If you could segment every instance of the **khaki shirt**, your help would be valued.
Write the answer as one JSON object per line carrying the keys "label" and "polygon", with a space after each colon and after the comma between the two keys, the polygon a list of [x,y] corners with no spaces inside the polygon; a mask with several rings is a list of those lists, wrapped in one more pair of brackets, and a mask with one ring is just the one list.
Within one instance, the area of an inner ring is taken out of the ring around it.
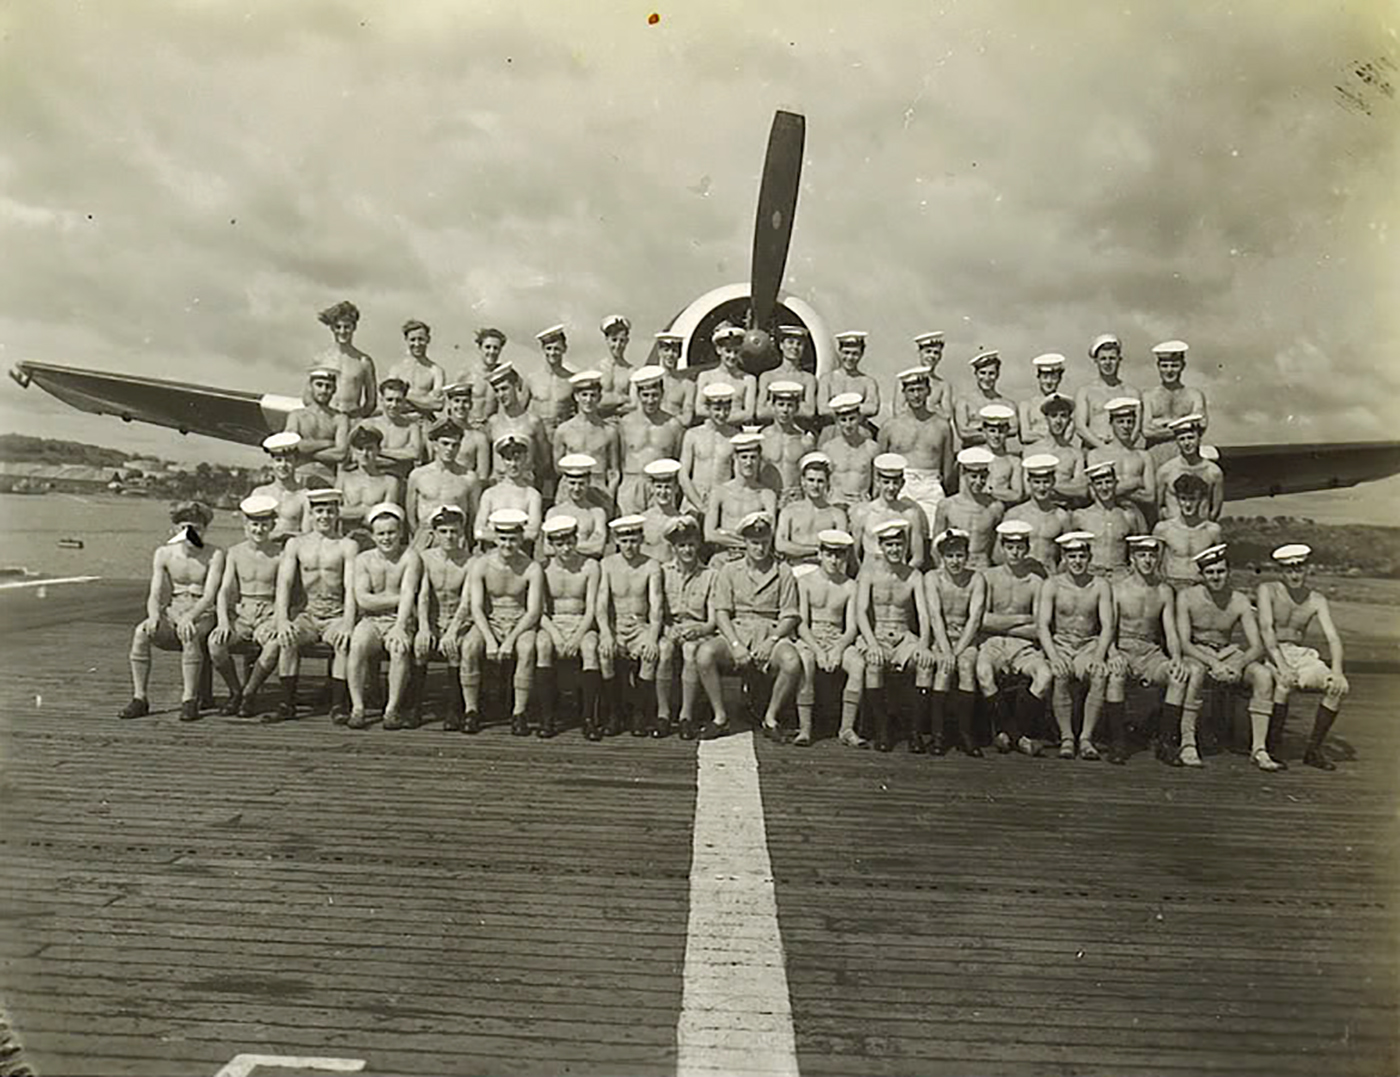
{"label": "khaki shirt", "polygon": [[765,571],[754,571],[745,557],[718,568],[712,594],[714,608],[728,611],[735,619],[759,619],[775,622],[787,617],[798,617],[800,612],[796,581],[789,566],[773,560]]}
{"label": "khaki shirt", "polygon": [[706,622],[717,571],[702,564],[688,576],[677,562],[662,564],[662,576],[668,622]]}

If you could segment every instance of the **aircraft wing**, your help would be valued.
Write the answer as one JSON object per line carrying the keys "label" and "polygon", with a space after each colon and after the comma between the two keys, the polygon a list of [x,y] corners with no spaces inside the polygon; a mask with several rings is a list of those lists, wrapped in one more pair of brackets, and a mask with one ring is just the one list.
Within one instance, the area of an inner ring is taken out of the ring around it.
{"label": "aircraft wing", "polygon": [[25,361],[16,365],[10,375],[23,388],[35,383],[51,395],[79,410],[172,428],[184,433],[198,433],[217,439],[258,446],[267,435],[284,429],[287,414],[303,405],[297,398],[235,390],[227,390],[174,381]]}
{"label": "aircraft wing", "polygon": [[1348,487],[1400,473],[1400,441],[1256,445],[1219,448],[1221,465],[1225,476],[1225,496],[1227,501],[1262,496]]}

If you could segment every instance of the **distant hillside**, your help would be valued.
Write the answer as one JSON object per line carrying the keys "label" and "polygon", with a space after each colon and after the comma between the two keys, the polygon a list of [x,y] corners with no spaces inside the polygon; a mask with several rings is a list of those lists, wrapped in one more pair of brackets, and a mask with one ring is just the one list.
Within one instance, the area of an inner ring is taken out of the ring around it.
{"label": "distant hillside", "polygon": [[1313,561],[1320,569],[1340,575],[1359,575],[1382,578],[1400,578],[1400,528],[1355,524],[1319,524],[1309,519],[1287,516],[1225,517],[1221,521],[1235,564],[1271,565],[1271,551],[1284,543],[1302,542],[1314,548]]}
{"label": "distant hillside", "polygon": [[65,440],[41,438],[17,434],[0,434],[0,461],[59,465],[74,464],[104,468],[119,467],[135,457],[130,454],[113,449]]}

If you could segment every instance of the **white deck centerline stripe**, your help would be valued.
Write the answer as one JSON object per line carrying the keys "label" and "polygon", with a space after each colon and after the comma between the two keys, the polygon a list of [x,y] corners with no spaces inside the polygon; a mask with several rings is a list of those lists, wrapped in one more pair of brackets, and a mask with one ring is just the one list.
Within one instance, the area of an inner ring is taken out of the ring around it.
{"label": "white deck centerline stripe", "polygon": [[359,1072],[365,1066],[365,1059],[319,1056],[288,1056],[244,1053],[237,1055],[216,1072],[215,1077],[246,1077],[259,1067],[273,1067],[287,1069],[312,1069],[339,1072]]}
{"label": "white deck centerline stripe", "polygon": [[799,1075],[789,992],[752,733],[702,743],[699,747],[688,926],[683,978],[683,999],[677,1031],[677,1076],[739,1074]]}
{"label": "white deck centerline stripe", "polygon": [[0,590],[5,590],[42,587],[54,585],[89,582],[101,579],[101,576],[89,575],[58,578],[43,578],[39,579],[0,583]]}

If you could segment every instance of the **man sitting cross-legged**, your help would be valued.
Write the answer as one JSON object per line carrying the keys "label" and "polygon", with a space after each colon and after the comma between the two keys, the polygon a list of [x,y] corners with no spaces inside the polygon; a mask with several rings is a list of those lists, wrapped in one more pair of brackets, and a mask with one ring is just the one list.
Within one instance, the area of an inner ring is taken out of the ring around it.
{"label": "man sitting cross-legged", "polygon": [[661,566],[663,592],[665,599],[665,617],[657,668],[658,685],[659,725],[670,725],[672,687],[677,656],[681,664],[681,701],[679,736],[690,741],[697,736],[694,708],[701,690],[696,652],[701,641],[715,634],[716,627],[710,600],[716,571],[699,560],[701,536],[700,525],[693,515],[683,514],[668,522],[666,533],[673,556]]}
{"label": "man sitting cross-legged", "polygon": [[617,551],[603,559],[598,595],[599,654],[609,711],[605,735],[616,735],[622,731],[624,703],[631,665],[637,666],[633,690],[631,735],[669,735],[669,723],[663,729],[656,717],[657,705],[656,666],[658,658],[664,606],[660,564],[642,551],[644,518],[634,513],[611,521],[609,525]]}
{"label": "man sitting cross-legged", "polygon": [[802,662],[803,675],[797,698],[799,730],[792,744],[805,747],[812,743],[817,672],[842,675],[840,741],[849,747],[866,748],[870,744],[856,729],[865,678],[865,658],[854,644],[859,635],[856,618],[856,584],[846,570],[856,540],[849,533],[836,527],[816,533],[819,565],[806,567],[798,580],[799,612],[797,649]]}
{"label": "man sitting cross-legged", "polygon": [[[288,704],[295,698],[302,649],[321,642],[331,647],[330,716],[334,724],[342,724],[348,719],[347,674],[348,651],[356,619],[354,592],[354,561],[360,550],[354,539],[341,534],[339,516],[343,493],[334,487],[308,490],[312,529],[287,541],[277,576],[276,605],[277,631],[280,644],[279,675],[289,687]],[[297,610],[293,604],[299,595],[304,604]]]}
{"label": "man sitting cross-legged", "polygon": [[[1073,759],[1076,753],[1073,726],[1074,682],[1088,683],[1079,743],[1079,757],[1088,761],[1100,758],[1092,738],[1103,712],[1108,676],[1107,660],[1113,632],[1113,600],[1107,580],[1089,573],[1092,533],[1072,531],[1058,537],[1064,571],[1044,580],[1038,602],[1038,636],[1053,675],[1052,708],[1060,736],[1059,758]],[[1119,748],[1115,729],[1115,756]]]}
{"label": "man sitting cross-legged", "polygon": [[542,567],[523,553],[529,516],[518,509],[504,508],[493,511],[487,521],[495,547],[471,563],[468,579],[472,625],[464,641],[461,666],[466,714],[464,731],[473,734],[481,730],[480,693],[484,663],[493,670],[514,659],[512,735],[529,736],[528,707],[533,686],[537,629],[543,608],[544,576]]}
{"label": "man sitting cross-legged", "polygon": [[715,716],[701,731],[701,739],[713,739],[729,732],[729,717],[722,690],[722,673],[733,671],[773,674],[775,678],[763,724],[765,736],[779,737],[779,718],[784,707],[794,698],[801,678],[801,661],[791,639],[800,615],[796,584],[791,569],[775,560],[772,544],[773,516],[768,508],[746,514],[733,531],[744,543],[743,557],[719,567],[711,598],[719,636],[704,643],[696,653],[701,679]]}
{"label": "man sitting cross-legged", "polygon": [[134,628],[130,653],[133,697],[118,715],[126,720],[150,714],[148,695],[152,645],[164,650],[182,651],[182,721],[199,719],[199,680],[204,667],[204,645],[216,622],[215,604],[224,569],[225,551],[204,541],[201,533],[212,520],[212,512],[200,502],[187,502],[175,506],[170,513],[173,534],[154,551],[147,601],[147,617]]}
{"label": "man sitting cross-legged", "polygon": [[924,574],[926,604],[929,614],[936,664],[930,703],[932,751],[940,756],[945,753],[947,719],[951,716],[960,749],[969,756],[979,758],[984,754],[974,741],[972,725],[977,684],[978,639],[985,610],[987,588],[982,573],[969,567],[969,533],[958,528],[948,528],[938,535],[934,544],[940,566]]}
{"label": "man sitting cross-legged", "polygon": [[[246,539],[228,550],[216,607],[218,622],[209,637],[210,658],[230,689],[230,698],[223,711],[251,718],[256,713],[256,696],[259,688],[278,664],[280,649],[275,611],[276,590],[282,546],[272,537],[278,522],[278,503],[273,497],[254,494],[241,502]],[[231,655],[232,646],[252,644],[260,648],[246,684],[240,691]],[[294,716],[294,698],[284,681],[284,697],[278,717],[285,720]]]}
{"label": "man sitting cross-legged", "polygon": [[374,546],[356,556],[354,582],[358,622],[352,635],[348,660],[348,676],[352,710],[346,726],[360,730],[370,725],[366,710],[369,678],[376,659],[387,652],[390,661],[388,698],[383,715],[384,729],[394,730],[406,727],[400,708],[411,670],[413,645],[412,624],[421,568],[420,556],[407,545],[405,511],[395,503],[388,502],[373,506],[366,516]]}
{"label": "man sitting cross-legged", "polygon": [[[910,522],[894,517],[877,524],[873,530],[880,554],[868,560],[857,578],[857,620],[865,662],[865,698],[874,714],[875,749],[884,753],[893,749],[891,721],[895,711],[908,730],[909,752],[922,755],[927,749],[923,728],[928,716],[928,690],[932,682],[934,659],[929,647],[929,624],[921,572],[907,562]],[[913,674],[902,681],[897,703],[890,703],[887,682],[889,674]]]}
{"label": "man sitting cross-legged", "polygon": [[427,513],[426,520],[433,533],[431,546],[421,551],[421,575],[417,598],[417,631],[414,638],[414,666],[412,690],[412,725],[421,723],[428,664],[436,657],[448,665],[448,703],[443,725],[444,731],[461,731],[465,720],[465,706],[461,688],[460,665],[461,641],[469,618],[470,604],[466,584],[471,555],[465,544],[467,518],[465,510],[458,504],[443,504]]}
{"label": "man sitting cross-legged", "polygon": [[[1335,721],[1342,702],[1350,690],[1343,668],[1343,647],[1326,598],[1312,587],[1309,579],[1311,548],[1300,543],[1283,545],[1271,554],[1281,572],[1283,579],[1261,583],[1258,589],[1257,599],[1263,642],[1269,653],[1274,674],[1273,708],[1268,733],[1268,754],[1278,762],[1290,694],[1294,689],[1322,691],[1323,695],[1303,759],[1304,764],[1329,772],[1336,766],[1322,751],[1323,741]],[[1322,632],[1330,649],[1330,664],[1323,661],[1317,650],[1304,646],[1307,629],[1315,621]]]}
{"label": "man sitting cross-legged", "polygon": [[545,606],[536,636],[536,677],[543,721],[536,735],[547,739],[559,732],[556,718],[558,670],[562,663],[577,662],[580,668],[579,685],[583,735],[590,741],[601,741],[603,734],[596,715],[601,683],[598,636],[595,617],[600,571],[598,560],[584,555],[578,549],[579,523],[574,517],[563,512],[550,516],[541,527],[548,555],[544,564]]}

